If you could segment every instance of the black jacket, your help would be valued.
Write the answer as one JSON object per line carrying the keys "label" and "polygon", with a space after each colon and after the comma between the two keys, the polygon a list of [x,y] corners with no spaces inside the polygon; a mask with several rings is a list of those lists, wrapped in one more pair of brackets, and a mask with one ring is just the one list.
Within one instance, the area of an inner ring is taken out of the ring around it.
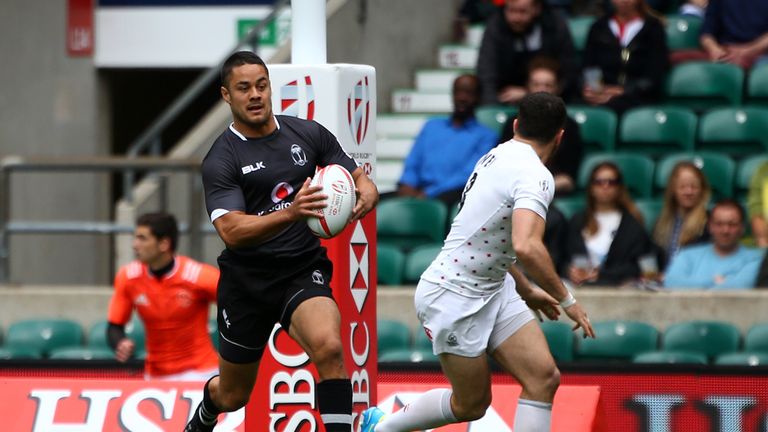
{"label": "black jacket", "polygon": [[[629,280],[639,278],[640,272],[638,260],[641,256],[655,252],[651,238],[642,224],[629,213],[624,211],[621,220],[608,253],[600,267],[597,281],[589,284],[609,286],[621,284]],[[574,255],[586,255],[587,251],[582,232],[586,226],[586,215],[584,211],[575,214],[570,221],[567,247],[568,263]]]}

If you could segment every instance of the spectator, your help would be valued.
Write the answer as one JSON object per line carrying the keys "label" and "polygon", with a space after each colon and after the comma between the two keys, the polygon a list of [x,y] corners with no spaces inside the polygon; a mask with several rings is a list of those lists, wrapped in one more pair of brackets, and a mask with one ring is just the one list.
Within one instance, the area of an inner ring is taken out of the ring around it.
{"label": "spectator", "polygon": [[700,18],[704,18],[708,3],[708,0],[689,0],[679,7],[679,15],[690,16]]}
{"label": "spectator", "polygon": [[497,144],[497,134],[477,121],[474,116],[480,92],[479,82],[476,76],[467,74],[456,78],[453,84],[453,112],[448,119],[438,118],[429,120],[422,129],[405,161],[404,171],[399,182],[398,195],[433,198],[439,199],[450,206],[458,202],[467,179],[472,172],[475,162]]}
{"label": "spectator", "polygon": [[768,58],[765,53],[768,49],[768,2],[751,0],[711,0],[707,7],[701,33],[700,42],[709,59],[718,62],[724,62],[738,65],[744,68],[748,68],[757,63],[765,62]]}
{"label": "spectator", "polygon": [[484,24],[490,16],[497,12],[503,6],[504,0],[464,0],[461,5],[454,23],[454,42],[458,43],[462,43],[466,36],[467,28],[472,25],[479,24]]}
{"label": "spectator", "polygon": [[[546,164],[546,166],[554,176],[556,195],[560,196],[569,194],[574,190],[579,168],[582,162],[584,150],[581,138],[579,124],[567,116],[565,131],[560,146]],[[560,95],[562,89],[558,63],[552,59],[544,57],[538,57],[530,62],[526,89],[527,93],[543,92]],[[502,134],[501,142],[505,142],[513,138],[513,126],[514,118],[510,118],[505,125]]]}
{"label": "spectator", "polygon": [[567,252],[571,264],[568,270],[568,278],[576,284],[617,285],[639,278],[640,274],[639,259],[653,251],[651,240],[643,225],[642,216],[631,199],[618,166],[611,162],[606,161],[598,164],[590,173],[586,209],[574,215],[569,224]]}
{"label": "spectator", "polygon": [[764,199],[768,191],[768,162],[764,162],[752,176],[750,183],[747,200],[747,204],[753,236],[757,246],[763,248],[768,247],[768,200]]}
{"label": "spectator", "polygon": [[708,223],[708,227],[712,240],[706,244],[685,247],[673,258],[667,270],[664,280],[665,287],[674,289],[681,288],[696,288],[717,290],[747,288],[755,287],[760,264],[764,254],[761,250],[740,245],[740,241],[744,231],[745,212],[739,203],[732,199],[724,199],[715,204]]}
{"label": "spectator", "polygon": [[554,14],[543,4],[543,0],[506,0],[503,10],[489,18],[483,37],[477,61],[477,73],[482,85],[481,104],[516,104],[526,93],[525,87],[528,72],[527,67],[531,59],[543,54],[556,59],[561,63],[564,87],[566,95],[574,88],[577,69],[577,58],[569,30],[565,21]]}
{"label": "spectator", "polygon": [[585,102],[592,105],[604,105],[620,113],[631,107],[658,102],[662,96],[664,83],[669,64],[665,30],[663,24],[649,13],[649,9],[644,0],[612,0],[615,10],[614,15],[605,15],[593,24],[588,35],[584,56],[584,85],[582,91],[582,96]]}
{"label": "spectator", "polygon": [[768,252],[764,257],[760,264],[756,283],[756,287],[761,288],[768,288]]}
{"label": "spectator", "polygon": [[138,217],[134,234],[133,247],[137,260],[122,267],[115,278],[113,295],[109,305],[107,339],[114,350],[118,361],[125,362],[134,354],[134,342],[126,336],[125,329],[134,307],[145,326],[147,356],[145,369],[148,378],[170,380],[206,380],[218,372],[218,358],[208,334],[208,325],[210,304],[216,300],[219,271],[213,267],[176,254],[178,231],[176,220],[173,216],[165,213],[150,213]]}
{"label": "spectator", "polygon": [[690,161],[682,161],[675,165],[669,177],[664,195],[664,203],[659,217],[655,225],[652,238],[662,251],[662,262],[667,263],[678,251],[682,247],[710,240],[707,228],[707,208],[711,195],[711,190],[706,178],[700,169]]}

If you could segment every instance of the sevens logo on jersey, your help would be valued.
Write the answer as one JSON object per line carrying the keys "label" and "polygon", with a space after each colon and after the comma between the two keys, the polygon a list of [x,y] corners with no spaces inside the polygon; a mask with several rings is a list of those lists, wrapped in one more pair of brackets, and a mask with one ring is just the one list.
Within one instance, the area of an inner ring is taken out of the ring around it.
{"label": "sevens logo on jersey", "polygon": [[370,87],[367,75],[356,84],[347,99],[347,114],[348,122],[351,134],[355,143],[359,145],[363,142],[366,136],[370,117]]}
{"label": "sevens logo on jersey", "polygon": [[294,190],[290,184],[286,182],[280,182],[272,189],[271,197],[274,203],[277,203],[282,201],[292,194]]}
{"label": "sevens logo on jersey", "polygon": [[292,81],[282,86],[279,91],[280,97],[280,112],[275,114],[281,114],[310,120],[314,120],[315,102],[315,96],[311,78],[308,74],[302,79]]}

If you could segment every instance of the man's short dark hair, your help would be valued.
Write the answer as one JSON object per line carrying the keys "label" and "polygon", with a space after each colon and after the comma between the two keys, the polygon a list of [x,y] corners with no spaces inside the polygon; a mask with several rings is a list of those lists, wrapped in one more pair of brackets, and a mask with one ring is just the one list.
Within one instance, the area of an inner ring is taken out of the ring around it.
{"label": "man's short dark hair", "polygon": [[549,143],[564,127],[567,115],[565,105],[560,97],[544,92],[537,92],[525,96],[520,102],[517,120],[517,132],[521,137],[530,139],[542,144]]}
{"label": "man's short dark hair", "polygon": [[170,214],[162,212],[157,212],[155,213],[147,213],[138,217],[136,224],[137,226],[144,226],[148,227],[152,235],[156,237],[159,241],[166,238],[170,239],[172,252],[176,250],[178,239],[178,225],[175,217]]}
{"label": "man's short dark hair", "polygon": [[722,198],[716,202],[712,208],[712,214],[714,210],[720,207],[730,207],[736,209],[739,214],[740,220],[743,224],[746,220],[746,213],[740,202],[732,198]]}
{"label": "man's short dark hair", "polygon": [[269,73],[268,68],[263,60],[256,54],[250,51],[238,51],[229,56],[224,62],[221,68],[220,77],[222,86],[226,88],[233,68],[247,64],[255,64],[263,66],[267,72],[267,76]]}

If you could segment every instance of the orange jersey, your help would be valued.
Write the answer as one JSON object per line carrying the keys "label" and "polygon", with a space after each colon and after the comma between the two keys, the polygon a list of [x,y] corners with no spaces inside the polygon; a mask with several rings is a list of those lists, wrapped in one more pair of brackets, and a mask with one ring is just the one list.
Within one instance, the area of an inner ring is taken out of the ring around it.
{"label": "orange jersey", "polygon": [[109,305],[108,322],[122,326],[128,323],[135,307],[144,324],[146,337],[146,372],[151,376],[161,376],[193,370],[202,371],[218,367],[218,358],[207,331],[210,303],[215,302],[219,271],[215,268],[183,256],[176,256],[174,268],[160,279],[151,275],[146,265],[138,261],[134,261],[121,268],[115,279],[114,286],[115,290]]}

